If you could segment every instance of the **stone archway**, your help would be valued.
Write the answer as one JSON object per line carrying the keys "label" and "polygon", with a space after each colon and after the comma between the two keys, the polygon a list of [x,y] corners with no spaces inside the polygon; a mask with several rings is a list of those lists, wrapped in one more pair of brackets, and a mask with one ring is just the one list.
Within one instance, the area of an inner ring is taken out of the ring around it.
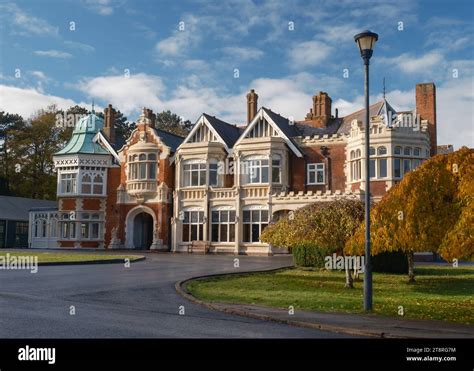
{"label": "stone archway", "polygon": [[149,249],[153,242],[154,231],[156,226],[156,218],[153,210],[145,206],[137,206],[131,210],[127,215],[125,229],[126,233],[125,237],[126,241],[126,247],[132,249]]}
{"label": "stone archway", "polygon": [[153,241],[153,217],[149,214],[145,212],[141,212],[134,217],[133,224],[133,234],[134,232],[133,241],[133,245],[135,249],[149,249]]}

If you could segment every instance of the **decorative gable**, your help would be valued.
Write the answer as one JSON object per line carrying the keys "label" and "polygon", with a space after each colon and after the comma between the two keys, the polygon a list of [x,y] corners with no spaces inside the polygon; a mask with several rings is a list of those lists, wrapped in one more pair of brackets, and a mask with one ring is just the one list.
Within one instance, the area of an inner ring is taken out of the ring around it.
{"label": "decorative gable", "polygon": [[206,142],[218,142],[218,140],[216,136],[203,121],[199,123],[197,128],[193,135],[189,138],[189,142],[191,143]]}
{"label": "decorative gable", "polygon": [[248,138],[252,138],[267,137],[271,136],[272,137],[277,137],[279,136],[277,132],[273,127],[266,119],[262,117],[254,124],[253,128],[249,131],[245,137]]}

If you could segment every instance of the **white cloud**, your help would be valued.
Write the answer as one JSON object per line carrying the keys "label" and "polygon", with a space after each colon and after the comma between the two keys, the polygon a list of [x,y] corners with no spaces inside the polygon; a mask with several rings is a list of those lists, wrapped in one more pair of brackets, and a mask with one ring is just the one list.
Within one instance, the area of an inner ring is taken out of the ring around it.
{"label": "white cloud", "polygon": [[470,77],[463,79],[454,79],[437,88],[437,120],[438,144],[453,144],[456,149],[464,145],[470,147],[474,147],[474,88],[472,79]]}
{"label": "white cloud", "polygon": [[263,51],[253,47],[226,47],[222,49],[223,53],[234,60],[241,61],[253,60],[257,60],[263,57],[264,53]]}
{"label": "white cloud", "polygon": [[319,41],[314,40],[312,41],[307,41],[295,44],[290,48],[288,53],[289,61],[292,67],[297,68],[302,68],[315,65],[327,58],[332,48],[324,43]]}
{"label": "white cloud", "polygon": [[399,68],[403,72],[411,74],[414,73],[421,73],[429,71],[438,66],[444,61],[444,56],[438,51],[434,50],[421,56],[414,56],[408,53],[402,54],[396,57],[390,58],[380,57],[379,60],[388,64]]}
{"label": "white cloud", "polygon": [[29,118],[36,112],[41,109],[44,109],[53,104],[57,105],[61,109],[66,109],[77,104],[88,106],[84,103],[77,103],[73,100],[52,95],[45,94],[34,88],[21,88],[4,85],[0,85],[0,110],[20,114],[25,118]]}
{"label": "white cloud", "polygon": [[[474,147],[474,88],[472,80],[469,77],[464,79],[454,79],[437,87],[437,140],[438,144],[453,144],[456,149],[464,145],[470,147]],[[415,108],[415,88],[406,91],[396,90],[387,93],[387,101],[396,109],[400,111],[407,110]],[[340,116],[343,116],[360,109],[363,108],[364,100],[364,96],[358,96],[351,101],[341,100],[336,100],[332,105],[339,108]],[[371,102],[373,103],[380,100],[382,97],[380,94],[376,96],[371,96]]]}
{"label": "white cloud", "polygon": [[100,15],[107,16],[113,14],[114,10],[114,5],[117,5],[111,0],[86,0],[85,2],[87,7],[94,12]]}
{"label": "white cloud", "polygon": [[199,19],[192,15],[186,15],[181,22],[184,22],[177,25],[171,36],[160,41],[154,46],[159,60],[169,57],[175,57],[185,55],[190,48],[197,45],[201,38],[198,28]]}
{"label": "white cloud", "polygon": [[85,53],[90,53],[95,51],[95,48],[92,46],[84,43],[72,41],[64,41],[64,45],[73,49],[75,49],[81,51]]}
{"label": "white cloud", "polygon": [[55,50],[45,50],[47,51],[38,50],[33,53],[40,56],[45,56],[47,57],[64,59],[71,58],[73,55],[69,53],[61,51]]}
{"label": "white cloud", "polygon": [[58,27],[51,26],[47,21],[29,14],[25,11],[21,9],[14,3],[8,3],[6,4],[0,4],[0,17],[3,22],[8,23],[12,25],[12,33],[23,35],[57,36],[58,32]]}
{"label": "white cloud", "polygon": [[102,100],[106,103],[111,103],[116,106],[123,112],[128,115],[133,112],[137,112],[144,106],[152,108],[158,108],[162,106],[162,102],[160,96],[164,91],[164,84],[159,76],[140,73],[138,74],[132,74],[129,78],[122,75],[110,76],[103,76],[84,79],[79,82],[76,87],[90,98],[97,98]]}

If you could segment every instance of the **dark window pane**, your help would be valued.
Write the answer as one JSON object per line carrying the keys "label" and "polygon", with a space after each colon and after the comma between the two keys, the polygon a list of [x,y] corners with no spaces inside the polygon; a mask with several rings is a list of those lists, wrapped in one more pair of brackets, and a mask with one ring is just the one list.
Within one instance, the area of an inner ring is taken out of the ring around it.
{"label": "dark window pane", "polygon": [[261,213],[261,221],[263,222],[267,222],[268,220],[268,211],[266,210],[262,210]]}
{"label": "dark window pane", "polygon": [[401,177],[401,166],[400,159],[394,159],[394,177],[398,178]]}
{"label": "dark window pane", "polygon": [[243,242],[250,242],[250,231],[251,225],[249,224],[244,224],[243,227]]}
{"label": "dark window pane", "polygon": [[252,228],[252,242],[258,242],[259,240],[259,234],[260,236],[259,229],[259,224],[251,224]]}
{"label": "dark window pane", "polygon": [[227,240],[227,224],[220,224],[220,241],[226,242]]}
{"label": "dark window pane", "polygon": [[200,178],[200,182],[199,185],[205,185],[206,183],[206,172],[205,170],[201,170],[199,173]]}
{"label": "dark window pane", "polygon": [[370,177],[373,178],[375,177],[375,162],[377,161],[373,160],[370,160],[370,167],[369,165],[370,171]]}
{"label": "dark window pane", "polygon": [[198,225],[191,225],[191,241],[194,241],[198,239]]}
{"label": "dark window pane", "polygon": [[198,227],[198,240],[201,241],[203,240],[203,224],[199,224]]}
{"label": "dark window pane", "polygon": [[220,221],[223,222],[228,222],[229,220],[228,216],[229,212],[227,211],[221,211],[220,214]]}
{"label": "dark window pane", "polygon": [[190,241],[189,236],[189,224],[184,224],[183,227],[183,241],[187,242]]}
{"label": "dark window pane", "polygon": [[235,240],[235,224],[229,224],[229,242],[234,242]]}
{"label": "dark window pane", "polygon": [[193,186],[197,186],[199,185],[198,180],[198,173],[197,171],[193,171],[191,174],[191,185]]}
{"label": "dark window pane", "polygon": [[262,183],[268,183],[269,179],[268,176],[269,178],[268,169],[268,165],[264,167],[262,167]]}
{"label": "dark window pane", "polygon": [[212,211],[212,222],[218,222],[219,220],[219,211]]}
{"label": "dark window pane", "polygon": [[259,222],[260,220],[260,210],[252,210],[251,217],[252,215],[252,223]]}
{"label": "dark window pane", "polygon": [[250,210],[244,210],[243,213],[243,220],[244,224],[246,222],[250,222]]}
{"label": "dark window pane", "polygon": [[381,178],[387,177],[387,160],[385,159],[379,159],[379,174]]}
{"label": "dark window pane", "polygon": [[218,241],[218,237],[219,225],[217,224],[212,224],[212,240],[213,242],[217,242]]}

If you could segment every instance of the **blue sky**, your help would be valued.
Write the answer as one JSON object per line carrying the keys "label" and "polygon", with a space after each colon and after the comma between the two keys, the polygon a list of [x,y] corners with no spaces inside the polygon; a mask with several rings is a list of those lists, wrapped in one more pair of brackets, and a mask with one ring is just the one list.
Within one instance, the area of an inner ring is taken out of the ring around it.
{"label": "blue sky", "polygon": [[327,91],[342,115],[361,108],[363,101],[363,68],[352,35],[367,28],[379,33],[380,38],[371,62],[371,101],[381,98],[383,77],[386,81],[387,100],[399,110],[414,108],[415,83],[433,81],[437,85],[439,143],[474,146],[473,102],[473,51],[474,9],[471,1],[317,1],[277,0],[181,1],[122,0],[50,0],[0,1],[0,109],[21,114],[28,117],[38,109],[53,103],[65,108],[76,103],[89,106],[93,98],[100,108],[111,102],[135,121],[143,105],[157,111],[168,109],[194,122],[203,111],[233,123],[243,123],[245,119],[245,94],[254,87],[259,95],[259,104],[296,119],[302,119],[311,106],[311,96],[319,90]]}

